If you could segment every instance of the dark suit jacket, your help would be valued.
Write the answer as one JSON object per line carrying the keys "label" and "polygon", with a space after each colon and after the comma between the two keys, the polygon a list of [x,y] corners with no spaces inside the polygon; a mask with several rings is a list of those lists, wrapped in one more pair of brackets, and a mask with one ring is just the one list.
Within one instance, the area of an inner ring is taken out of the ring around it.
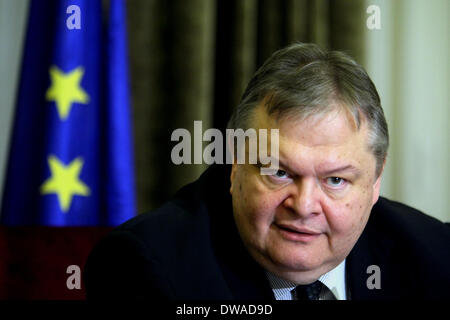
{"label": "dark suit jacket", "polygon": [[[87,298],[116,299],[236,300],[270,300],[275,298],[262,268],[253,260],[244,247],[234,223],[229,190],[229,166],[214,164],[197,181],[182,188],[173,199],[155,211],[140,215],[119,226],[95,247],[89,258],[84,272]],[[347,259],[346,267],[347,285],[352,299],[388,299],[424,298],[450,299],[450,227],[414,209],[381,197],[373,208],[367,226]],[[381,273],[381,289],[368,289],[366,283],[369,275],[366,268],[371,265],[379,266]]]}

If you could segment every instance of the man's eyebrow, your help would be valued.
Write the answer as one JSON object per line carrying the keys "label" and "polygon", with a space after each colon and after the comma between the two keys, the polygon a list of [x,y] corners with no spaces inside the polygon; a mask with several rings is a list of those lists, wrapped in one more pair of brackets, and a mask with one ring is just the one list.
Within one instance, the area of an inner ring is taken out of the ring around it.
{"label": "man's eyebrow", "polygon": [[360,175],[360,170],[356,167],[350,164],[349,165],[345,165],[340,167],[335,168],[321,171],[321,174],[326,175],[328,175],[339,172],[348,171],[352,172],[357,175]]}
{"label": "man's eyebrow", "polygon": [[[347,164],[349,165],[345,165],[338,167],[321,171],[319,169],[318,172],[322,175],[328,175],[336,173],[345,171],[349,171],[354,174],[358,178],[361,174],[361,170],[354,166],[355,165]],[[286,171],[291,174],[295,174],[295,170],[293,170],[286,164],[280,159],[281,157],[278,160],[279,168]],[[258,166],[262,166],[259,155],[258,154],[257,161]]]}
{"label": "man's eyebrow", "polygon": [[[284,170],[291,174],[295,173],[294,170],[293,170],[280,159],[282,157],[277,157],[279,158],[272,157],[270,162],[269,163],[264,165],[265,166],[269,166],[270,163],[271,165],[274,161],[278,160],[278,167],[279,169],[284,171]],[[257,162],[259,166],[263,166],[261,162],[260,161],[260,157],[258,154],[257,161]],[[270,157],[270,156],[271,155],[267,156]]]}

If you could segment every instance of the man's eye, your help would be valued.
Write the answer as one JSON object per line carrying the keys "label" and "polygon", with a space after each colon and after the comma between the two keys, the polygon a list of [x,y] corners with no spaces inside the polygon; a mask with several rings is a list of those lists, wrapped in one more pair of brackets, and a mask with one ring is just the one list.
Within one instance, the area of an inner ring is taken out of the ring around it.
{"label": "man's eye", "polygon": [[278,178],[285,179],[283,178],[288,178],[289,176],[287,172],[283,170],[277,170],[277,172],[275,174],[276,177]]}
{"label": "man's eye", "polygon": [[342,186],[345,182],[346,181],[342,178],[336,177],[330,177],[326,179],[327,184],[333,187],[337,187]]}

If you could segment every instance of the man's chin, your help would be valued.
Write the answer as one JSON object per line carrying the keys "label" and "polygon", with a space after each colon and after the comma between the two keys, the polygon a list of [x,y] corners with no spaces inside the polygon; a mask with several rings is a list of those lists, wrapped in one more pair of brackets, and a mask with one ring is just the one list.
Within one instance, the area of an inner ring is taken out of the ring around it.
{"label": "man's chin", "polygon": [[309,273],[313,272],[321,267],[321,263],[311,263],[310,261],[298,260],[292,261],[291,259],[287,261],[285,260],[279,260],[276,266],[278,270],[288,273]]}
{"label": "man's chin", "polygon": [[311,257],[303,255],[301,256],[297,256],[294,254],[290,255],[288,254],[283,256],[277,255],[273,255],[270,257],[271,265],[271,272],[277,274],[284,275],[283,278],[286,278],[286,276],[293,279],[306,278],[313,278],[317,275],[320,276],[322,271],[326,268],[323,263],[323,259],[319,259],[316,257]]}
{"label": "man's chin", "polygon": [[283,244],[279,246],[274,247],[273,249],[268,251],[272,259],[280,268],[284,267],[288,270],[303,271],[308,271],[316,269],[324,263],[325,259],[322,255],[318,257],[318,253],[322,253],[325,251],[323,249],[317,246],[305,245],[294,245],[290,243],[283,242]]}
{"label": "man's chin", "polygon": [[[326,269],[325,263],[326,259],[323,257],[318,257],[313,253],[322,252],[316,248],[299,248],[296,246],[292,247],[291,244],[282,243],[278,246],[266,247],[265,250],[253,248],[250,252],[254,259],[266,270],[280,277],[297,283],[302,283],[297,280],[312,279],[317,275],[317,278],[312,280],[315,281],[322,273],[321,272]],[[291,280],[296,278],[296,281]]]}

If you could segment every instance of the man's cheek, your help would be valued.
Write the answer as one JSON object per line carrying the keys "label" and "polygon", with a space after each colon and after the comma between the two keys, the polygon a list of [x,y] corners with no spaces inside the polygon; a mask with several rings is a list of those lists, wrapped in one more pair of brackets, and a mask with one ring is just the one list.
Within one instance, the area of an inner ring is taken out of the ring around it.
{"label": "man's cheek", "polygon": [[366,209],[363,203],[355,203],[355,210],[350,211],[346,212],[339,217],[335,222],[334,227],[334,233],[336,237],[341,239],[346,242],[353,243],[360,235],[364,227],[367,222],[368,217],[365,212]]}
{"label": "man's cheek", "polygon": [[330,206],[326,212],[327,219],[329,226],[332,235],[337,237],[344,236],[353,230],[354,230],[357,224],[354,209],[357,204],[349,202],[345,202],[342,206]]}
{"label": "man's cheek", "polygon": [[247,195],[248,201],[244,201],[246,215],[246,219],[256,228],[262,229],[260,228],[266,229],[271,223],[273,219],[273,212],[271,204],[269,199],[264,199],[264,197],[251,197]]}

